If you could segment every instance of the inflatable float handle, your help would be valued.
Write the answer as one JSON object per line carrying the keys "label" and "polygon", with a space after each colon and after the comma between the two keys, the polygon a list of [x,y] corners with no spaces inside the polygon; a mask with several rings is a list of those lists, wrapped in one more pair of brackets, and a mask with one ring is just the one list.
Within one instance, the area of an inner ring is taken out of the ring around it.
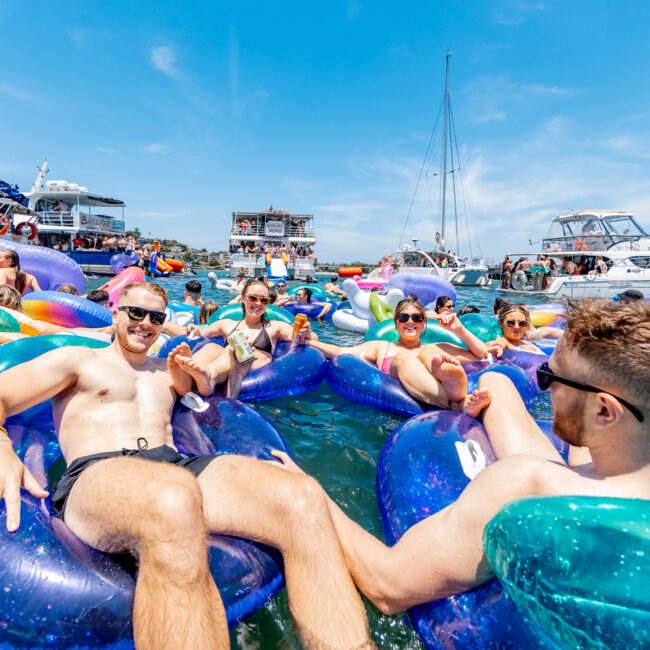
{"label": "inflatable float handle", "polygon": [[206,411],[209,407],[209,403],[203,399],[200,395],[190,391],[191,392],[186,393],[181,400],[181,403],[191,410],[200,413]]}
{"label": "inflatable float handle", "polygon": [[468,478],[472,481],[486,466],[486,458],[479,444],[473,440],[467,440],[464,442],[456,441],[455,445],[463,471]]}

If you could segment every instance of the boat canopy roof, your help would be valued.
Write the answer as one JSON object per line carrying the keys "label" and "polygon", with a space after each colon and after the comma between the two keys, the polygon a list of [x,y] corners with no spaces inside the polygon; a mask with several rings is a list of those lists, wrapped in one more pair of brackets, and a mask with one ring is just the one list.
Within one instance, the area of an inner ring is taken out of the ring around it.
{"label": "boat canopy roof", "polygon": [[62,202],[77,204],[81,206],[100,207],[126,207],[126,204],[121,200],[85,192],[70,190],[59,190],[55,191],[40,191],[29,194],[30,203],[34,205],[38,200],[43,199],[51,201],[64,201]]}
{"label": "boat canopy roof", "polygon": [[313,219],[313,215],[307,214],[291,213],[287,211],[274,209],[271,205],[268,209],[256,212],[237,211],[232,213],[233,219],[235,221],[240,221],[244,219],[261,219],[267,221],[289,220],[290,221],[308,221]]}

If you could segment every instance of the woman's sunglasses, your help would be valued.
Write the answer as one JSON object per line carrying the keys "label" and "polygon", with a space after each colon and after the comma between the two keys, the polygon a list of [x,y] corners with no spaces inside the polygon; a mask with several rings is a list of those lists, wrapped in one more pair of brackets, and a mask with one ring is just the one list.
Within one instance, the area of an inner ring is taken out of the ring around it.
{"label": "woman's sunglasses", "polygon": [[149,310],[140,307],[132,306],[121,306],[117,308],[120,311],[127,312],[129,318],[134,321],[139,322],[143,321],[147,315],[149,315],[150,321],[153,325],[160,326],[166,321],[166,313],[161,311]]}
{"label": "woman's sunglasses", "polygon": [[644,422],[644,416],[639,409],[622,398],[609,392],[599,388],[564,378],[554,373],[550,368],[548,362],[540,364],[537,370],[537,382],[541,390],[547,390],[555,382],[566,385],[580,391],[599,393],[605,393],[615,398],[633,414],[636,419],[640,422]]}
{"label": "woman's sunglasses", "polygon": [[403,312],[396,315],[396,320],[402,324],[407,323],[410,319],[415,323],[420,323],[424,321],[424,316],[419,313],[405,313]]}
{"label": "woman's sunglasses", "polygon": [[259,303],[263,305],[268,305],[270,302],[270,298],[266,296],[246,295],[246,298],[250,303],[255,304]]}
{"label": "woman's sunglasses", "polygon": [[527,327],[528,325],[528,321],[522,321],[508,320],[504,322],[508,327],[512,328],[517,326],[520,327]]}

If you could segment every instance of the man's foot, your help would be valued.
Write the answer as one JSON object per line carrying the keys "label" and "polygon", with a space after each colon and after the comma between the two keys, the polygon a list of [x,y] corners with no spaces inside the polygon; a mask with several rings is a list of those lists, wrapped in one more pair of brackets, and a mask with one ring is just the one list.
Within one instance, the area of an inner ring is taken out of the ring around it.
{"label": "man's foot", "polygon": [[451,355],[444,353],[434,356],[431,362],[431,371],[433,376],[440,381],[448,396],[448,399],[453,402],[459,402],[465,398],[467,394],[467,376],[459,361]]}
{"label": "man's foot", "polygon": [[478,418],[481,413],[491,402],[491,395],[489,391],[484,389],[475,390],[470,394],[466,396],[464,400],[460,404],[460,411],[473,418]]}

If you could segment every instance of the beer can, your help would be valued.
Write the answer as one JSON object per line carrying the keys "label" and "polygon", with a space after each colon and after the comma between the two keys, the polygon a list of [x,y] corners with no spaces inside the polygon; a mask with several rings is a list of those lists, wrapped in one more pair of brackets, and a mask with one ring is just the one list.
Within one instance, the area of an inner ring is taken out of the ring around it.
{"label": "beer can", "polygon": [[255,358],[255,352],[254,350],[247,340],[244,333],[240,330],[234,330],[227,338],[228,342],[232,347],[237,358],[240,363],[245,363]]}
{"label": "beer can", "polygon": [[304,326],[308,321],[308,317],[303,314],[297,314],[294,321],[292,335],[292,341],[294,346],[303,345],[307,342],[301,331]]}

